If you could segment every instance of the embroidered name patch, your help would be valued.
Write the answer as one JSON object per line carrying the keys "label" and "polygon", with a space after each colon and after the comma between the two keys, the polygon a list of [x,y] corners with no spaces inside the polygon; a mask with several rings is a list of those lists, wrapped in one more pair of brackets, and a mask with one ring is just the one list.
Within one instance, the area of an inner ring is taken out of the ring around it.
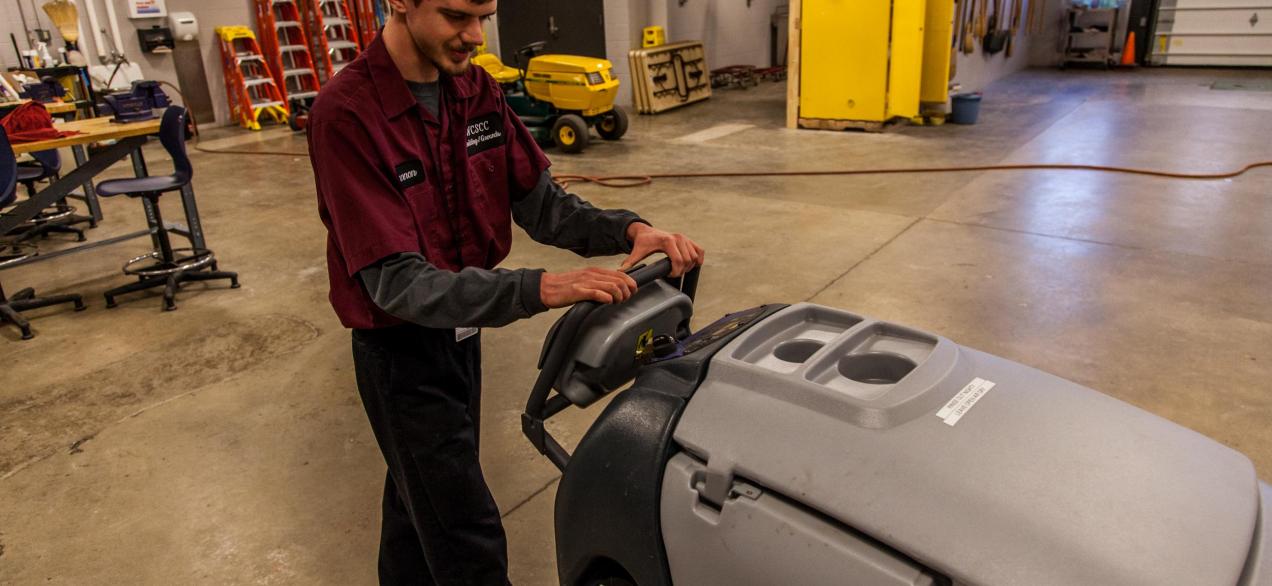
{"label": "embroidered name patch", "polygon": [[404,189],[423,182],[425,178],[422,162],[418,160],[412,160],[397,165],[395,169],[396,180],[400,188]]}
{"label": "embroidered name patch", "polygon": [[499,112],[493,112],[469,121],[466,133],[467,156],[472,156],[485,151],[505,144],[506,140],[502,117]]}

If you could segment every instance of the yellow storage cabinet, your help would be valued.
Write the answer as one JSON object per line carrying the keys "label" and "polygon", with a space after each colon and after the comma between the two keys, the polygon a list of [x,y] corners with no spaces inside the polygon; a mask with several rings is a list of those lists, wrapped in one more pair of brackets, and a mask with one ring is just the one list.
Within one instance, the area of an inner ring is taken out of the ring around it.
{"label": "yellow storage cabinet", "polygon": [[792,13],[800,16],[792,19],[791,52],[792,62],[798,63],[798,75],[791,78],[795,115],[787,118],[797,118],[799,126],[809,128],[862,128],[875,131],[892,118],[912,118],[919,114],[920,91],[923,74],[925,13],[928,0],[793,0]]}
{"label": "yellow storage cabinet", "polygon": [[936,108],[943,112],[949,97],[951,55],[954,25],[953,21],[955,6],[954,0],[929,0],[926,7],[921,92],[920,98],[922,106]]}

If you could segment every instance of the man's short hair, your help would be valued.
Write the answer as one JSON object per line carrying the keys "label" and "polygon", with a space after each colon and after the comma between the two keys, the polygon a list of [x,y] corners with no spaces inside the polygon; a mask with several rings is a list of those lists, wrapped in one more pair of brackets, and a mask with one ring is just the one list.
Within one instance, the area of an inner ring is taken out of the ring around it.
{"label": "man's short hair", "polygon": [[[490,2],[492,0],[467,0],[469,4],[482,5]],[[413,0],[414,5],[418,7],[422,0]]]}

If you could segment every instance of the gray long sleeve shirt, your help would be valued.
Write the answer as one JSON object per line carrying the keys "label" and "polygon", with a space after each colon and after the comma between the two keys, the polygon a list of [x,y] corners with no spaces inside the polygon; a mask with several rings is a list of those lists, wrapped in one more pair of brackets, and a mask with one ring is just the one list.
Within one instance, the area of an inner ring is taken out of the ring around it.
{"label": "gray long sleeve shirt", "polygon": [[[357,273],[375,304],[389,315],[423,326],[438,328],[469,327],[497,327],[547,310],[539,296],[542,269],[492,270],[469,268],[456,272],[436,268],[419,253],[398,253]],[[545,170],[532,193],[511,203],[513,219],[534,241],[567,249],[586,257],[629,253],[632,248],[626,237],[627,227],[634,222],[644,222],[635,213],[625,210],[601,210],[560,188]]]}

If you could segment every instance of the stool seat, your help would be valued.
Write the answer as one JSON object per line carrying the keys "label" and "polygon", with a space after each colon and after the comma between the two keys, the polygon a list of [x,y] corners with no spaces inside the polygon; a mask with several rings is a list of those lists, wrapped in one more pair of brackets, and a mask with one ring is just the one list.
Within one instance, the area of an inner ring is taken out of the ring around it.
{"label": "stool seat", "polygon": [[45,170],[41,167],[35,166],[18,165],[17,170],[16,182],[23,183],[30,181],[37,181],[46,178]]}
{"label": "stool seat", "polygon": [[164,176],[152,176],[136,178],[117,179],[102,181],[95,186],[97,194],[104,197],[109,197],[122,194],[137,197],[147,193],[159,193],[181,189],[188,182],[188,178],[183,178],[176,175],[168,175]]}

